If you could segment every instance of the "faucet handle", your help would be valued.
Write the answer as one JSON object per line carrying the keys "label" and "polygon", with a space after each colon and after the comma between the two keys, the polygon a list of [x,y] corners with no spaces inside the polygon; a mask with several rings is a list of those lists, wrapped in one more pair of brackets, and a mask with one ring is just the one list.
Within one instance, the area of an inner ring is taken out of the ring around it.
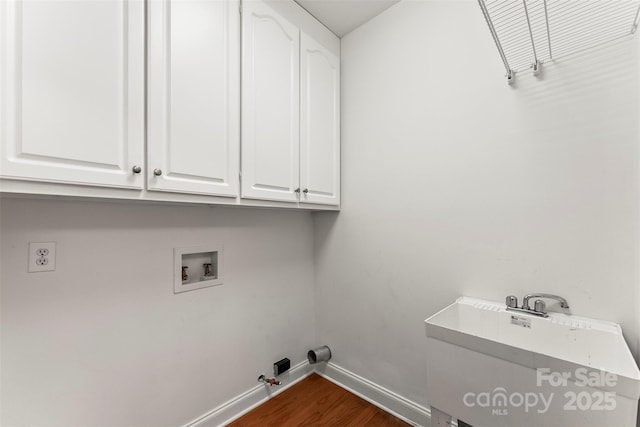
{"label": "faucet handle", "polygon": [[512,308],[517,308],[517,297],[513,295],[510,295],[506,297],[506,301],[505,302],[507,307]]}
{"label": "faucet handle", "polygon": [[536,300],[534,303],[534,311],[540,313],[545,313],[546,311],[546,304],[544,301],[540,300]]}

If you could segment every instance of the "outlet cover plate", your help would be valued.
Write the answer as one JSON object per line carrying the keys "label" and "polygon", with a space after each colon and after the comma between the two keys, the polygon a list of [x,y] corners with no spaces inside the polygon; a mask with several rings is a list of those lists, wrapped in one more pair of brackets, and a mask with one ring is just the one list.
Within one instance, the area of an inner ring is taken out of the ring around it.
{"label": "outlet cover plate", "polygon": [[29,242],[28,263],[28,272],[35,272],[54,271],[56,268],[56,242]]}

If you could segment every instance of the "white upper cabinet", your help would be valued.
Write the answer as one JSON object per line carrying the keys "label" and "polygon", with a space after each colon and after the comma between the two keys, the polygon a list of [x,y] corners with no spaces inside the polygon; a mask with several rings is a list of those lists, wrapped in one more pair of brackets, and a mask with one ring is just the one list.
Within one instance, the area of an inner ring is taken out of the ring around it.
{"label": "white upper cabinet", "polygon": [[340,40],[292,0],[0,0],[0,192],[252,206],[293,207],[322,210],[340,209]]}
{"label": "white upper cabinet", "polygon": [[140,0],[97,0],[93,1],[73,0],[26,1],[14,0],[0,0],[0,11],[0,116],[1,178],[43,181],[141,189],[144,176],[131,170],[144,167],[144,2]]}
{"label": "white upper cabinet", "polygon": [[242,133],[242,197],[297,202],[299,185],[299,29],[260,1],[250,0],[243,2],[243,20]]}
{"label": "white upper cabinet", "polygon": [[[325,40],[330,40],[334,50],[328,49],[281,15],[274,7],[284,7],[276,2],[248,0],[243,5],[242,184],[241,197],[293,202],[335,205],[340,204],[340,58],[334,47],[340,43],[327,29],[313,30]],[[309,15],[297,6],[299,10],[285,9],[289,16],[296,17],[300,24],[309,26]]]}
{"label": "white upper cabinet", "polygon": [[301,97],[300,108],[301,114],[300,161],[300,186],[302,190],[301,202],[339,205],[340,199],[340,59],[309,36],[303,32],[301,36]]}
{"label": "white upper cabinet", "polygon": [[147,184],[149,190],[230,196],[237,196],[239,188],[240,74],[240,25],[239,2],[235,0],[153,0],[148,3],[148,163]]}

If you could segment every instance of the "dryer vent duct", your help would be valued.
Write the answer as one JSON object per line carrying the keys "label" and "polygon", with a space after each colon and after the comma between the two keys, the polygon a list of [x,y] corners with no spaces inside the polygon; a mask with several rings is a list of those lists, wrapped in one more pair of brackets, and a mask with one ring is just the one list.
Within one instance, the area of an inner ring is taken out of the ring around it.
{"label": "dryer vent duct", "polygon": [[310,364],[315,364],[320,362],[324,362],[328,361],[331,357],[331,351],[329,347],[325,345],[312,350],[309,350],[307,354],[308,360]]}

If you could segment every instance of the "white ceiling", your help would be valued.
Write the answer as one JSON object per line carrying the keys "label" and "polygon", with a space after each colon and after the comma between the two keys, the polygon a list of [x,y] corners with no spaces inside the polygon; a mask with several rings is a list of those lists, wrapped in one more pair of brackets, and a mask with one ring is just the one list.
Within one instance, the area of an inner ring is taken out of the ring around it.
{"label": "white ceiling", "polygon": [[334,33],[338,36],[341,37],[364,23],[368,21],[400,0],[294,0],[299,4]]}

